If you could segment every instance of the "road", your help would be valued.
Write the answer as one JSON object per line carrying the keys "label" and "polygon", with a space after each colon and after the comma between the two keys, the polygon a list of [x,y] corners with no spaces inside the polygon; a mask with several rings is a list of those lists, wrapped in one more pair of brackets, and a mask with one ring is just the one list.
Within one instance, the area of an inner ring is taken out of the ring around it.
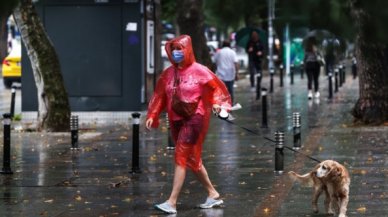
{"label": "road", "polygon": [[[307,100],[306,78],[295,76],[295,84],[291,86],[289,77],[285,75],[284,86],[279,88],[279,79],[275,80],[275,91],[267,95],[268,109],[268,128],[262,128],[262,100],[255,100],[255,93],[250,91],[249,78],[243,78],[237,81],[236,99],[244,108],[233,112],[235,125],[212,117],[206,141],[203,147],[202,158],[212,181],[226,203],[219,208],[205,210],[197,209],[196,205],[204,201],[206,197],[206,193],[199,182],[192,173],[188,172],[178,202],[178,214],[168,216],[183,217],[257,217],[324,217],[323,198],[319,202],[321,212],[315,215],[311,208],[311,189],[292,182],[286,174],[291,170],[301,173],[309,171],[317,164],[302,154],[293,152],[288,149],[284,150],[284,175],[274,175],[274,145],[263,137],[274,138],[274,132],[281,130],[285,132],[285,145],[289,147],[293,145],[292,112],[300,112],[301,116],[302,148],[300,152],[320,160],[333,159],[345,165],[348,169],[351,176],[350,197],[347,216],[352,217],[378,217],[387,216],[388,210],[387,190],[388,127],[384,126],[374,127],[353,125],[350,111],[358,97],[358,81],[349,78],[332,99],[328,100],[327,78],[321,74],[321,99]],[[0,176],[0,216],[49,216],[62,217],[75,216],[92,217],[101,216],[150,217],[167,216],[152,208],[154,204],[165,201],[171,191],[174,167],[174,152],[166,148],[168,143],[166,122],[162,116],[161,127],[150,131],[145,130],[144,118],[140,125],[139,163],[142,173],[138,174],[129,173],[133,164],[133,130],[129,122],[122,124],[112,121],[103,126],[93,122],[82,128],[79,133],[79,150],[71,150],[70,133],[61,133],[12,131],[12,160],[11,167],[15,173],[11,176]],[[268,87],[269,83],[267,75],[263,80],[262,85]]]}

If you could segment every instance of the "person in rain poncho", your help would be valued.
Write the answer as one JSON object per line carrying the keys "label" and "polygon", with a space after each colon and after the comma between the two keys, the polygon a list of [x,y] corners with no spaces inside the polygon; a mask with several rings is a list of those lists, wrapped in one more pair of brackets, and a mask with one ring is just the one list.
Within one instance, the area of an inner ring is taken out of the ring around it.
{"label": "person in rain poncho", "polygon": [[[196,62],[194,55],[190,36],[186,35],[182,35],[166,43],[165,48],[169,59],[172,65],[163,71],[157,82],[156,88],[148,106],[148,111],[146,121],[146,129],[157,128],[159,124],[159,116],[162,111],[166,109],[170,123],[172,137],[176,146],[175,151],[175,169],[172,192],[168,200],[163,203],[155,205],[155,208],[167,213],[176,213],[176,203],[185,178],[187,168],[191,169],[205,188],[208,194],[205,203],[198,205],[202,208],[211,208],[222,204],[223,202],[210,180],[201,158],[202,146],[207,132],[212,110],[218,113],[224,109],[228,110],[231,106],[231,98],[223,82],[216,77],[215,74],[206,67]],[[184,117],[178,114],[172,105],[174,89],[175,87],[179,89],[179,98],[185,102],[196,102],[198,103],[194,113],[189,117]],[[176,86],[176,80],[178,80],[178,86]]]}

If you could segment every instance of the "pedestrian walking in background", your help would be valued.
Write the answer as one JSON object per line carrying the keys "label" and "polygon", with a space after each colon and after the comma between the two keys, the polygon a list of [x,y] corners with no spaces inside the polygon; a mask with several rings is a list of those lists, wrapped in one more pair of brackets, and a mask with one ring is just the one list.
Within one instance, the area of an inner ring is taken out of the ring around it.
{"label": "pedestrian walking in background", "polygon": [[262,74],[262,59],[264,55],[264,47],[259,37],[259,35],[256,31],[252,31],[250,40],[249,41],[246,48],[246,52],[248,53],[249,65],[250,80],[251,88],[255,88],[255,76],[259,76],[258,83],[258,88],[260,89]]}
{"label": "pedestrian walking in background", "polygon": [[234,99],[234,81],[239,79],[238,78],[238,71],[239,67],[238,64],[238,60],[236,52],[232,49],[230,47],[230,41],[226,40],[224,40],[222,44],[222,48],[216,53],[214,59],[217,67],[216,74],[225,84],[228,90],[230,95],[231,95],[232,103],[233,105]]}
{"label": "pedestrian walking in background", "polygon": [[223,82],[211,71],[206,67],[196,62],[194,55],[190,36],[182,35],[166,43],[166,51],[169,59],[172,65],[163,71],[158,80],[155,91],[149,103],[146,124],[147,128],[157,128],[159,124],[159,115],[166,108],[170,123],[171,133],[176,146],[175,151],[175,170],[172,191],[168,200],[163,203],[155,205],[156,208],[166,213],[176,213],[176,206],[178,197],[184,182],[187,167],[192,170],[207,192],[207,198],[205,202],[199,205],[200,208],[211,208],[222,204],[224,202],[220,199],[220,195],[216,190],[210,180],[207,172],[201,158],[203,142],[207,133],[212,110],[218,113],[224,109],[231,108],[231,98]]}
{"label": "pedestrian walking in background", "polygon": [[319,89],[319,85],[320,63],[321,59],[318,53],[316,47],[312,44],[314,43],[307,43],[306,47],[305,48],[305,55],[304,57],[305,69],[307,76],[308,95],[308,99],[312,99],[313,97],[312,86],[314,83],[314,97],[319,98],[320,96]]}

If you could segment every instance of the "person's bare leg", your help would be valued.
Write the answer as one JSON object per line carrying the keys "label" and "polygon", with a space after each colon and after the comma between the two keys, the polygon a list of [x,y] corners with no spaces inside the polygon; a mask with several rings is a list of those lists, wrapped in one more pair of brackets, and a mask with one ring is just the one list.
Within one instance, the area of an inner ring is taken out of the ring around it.
{"label": "person's bare leg", "polygon": [[167,200],[169,204],[176,208],[176,205],[179,194],[184,182],[186,173],[186,168],[179,165],[176,165],[175,168],[174,178],[173,182],[173,186],[171,194],[168,200]]}
{"label": "person's bare leg", "polygon": [[215,199],[216,199],[220,196],[219,194],[214,187],[211,182],[208,175],[206,168],[202,165],[200,170],[198,172],[194,172],[194,173],[202,184],[207,191],[208,193],[208,197]]}

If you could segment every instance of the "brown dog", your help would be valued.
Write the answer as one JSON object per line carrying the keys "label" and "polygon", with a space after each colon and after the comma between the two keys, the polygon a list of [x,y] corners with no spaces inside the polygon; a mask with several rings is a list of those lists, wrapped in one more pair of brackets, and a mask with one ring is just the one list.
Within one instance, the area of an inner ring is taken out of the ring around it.
{"label": "brown dog", "polygon": [[328,214],[339,213],[338,217],[346,217],[347,206],[349,199],[349,191],[350,179],[349,174],[347,170],[344,166],[337,162],[332,160],[326,160],[316,165],[314,169],[310,172],[304,175],[300,175],[292,171],[289,172],[290,178],[303,184],[314,187],[312,202],[313,210],[316,214],[318,211],[318,207],[317,202],[320,195],[324,190],[325,194],[325,207]]}

